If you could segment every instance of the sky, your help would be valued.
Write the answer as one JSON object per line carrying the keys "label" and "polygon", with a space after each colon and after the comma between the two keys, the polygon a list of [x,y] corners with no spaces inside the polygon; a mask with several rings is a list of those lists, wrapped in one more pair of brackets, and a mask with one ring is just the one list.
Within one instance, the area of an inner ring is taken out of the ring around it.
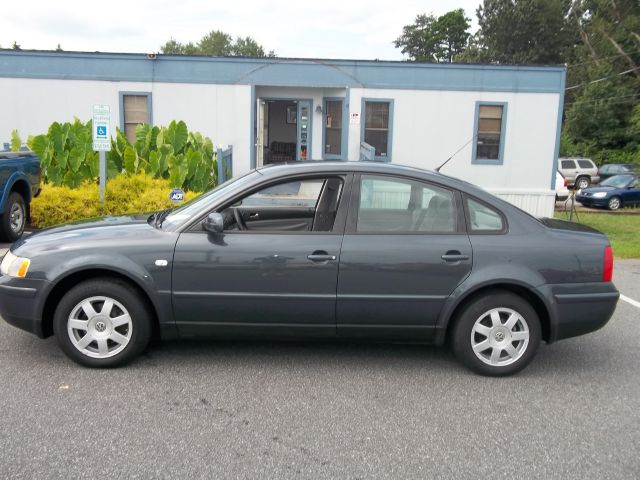
{"label": "sky", "polygon": [[15,40],[24,49],[54,50],[59,44],[63,50],[86,51],[151,53],[160,51],[160,47],[171,37],[183,43],[196,42],[210,30],[222,30],[234,36],[251,36],[267,50],[274,50],[279,57],[302,57],[401,60],[403,55],[392,43],[402,32],[402,27],[413,22],[418,13],[442,14],[457,8],[463,8],[474,26],[476,22],[475,10],[482,0],[270,0],[199,0],[127,0],[92,1],[82,0],[22,0],[4,4],[0,16],[0,47],[9,49]]}

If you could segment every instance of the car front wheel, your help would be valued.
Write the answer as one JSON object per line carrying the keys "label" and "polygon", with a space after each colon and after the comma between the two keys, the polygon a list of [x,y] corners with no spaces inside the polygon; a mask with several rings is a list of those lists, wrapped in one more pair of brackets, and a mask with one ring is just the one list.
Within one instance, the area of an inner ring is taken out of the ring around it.
{"label": "car front wheel", "polygon": [[499,292],[495,291],[478,297],[465,306],[458,316],[452,332],[452,345],[457,358],[470,369],[481,374],[491,376],[502,376],[514,374],[527,366],[534,357],[541,340],[541,330],[539,318],[532,306],[522,298],[509,292]]}
{"label": "car front wheel", "polygon": [[621,206],[621,202],[620,197],[616,196],[614,196],[609,199],[607,207],[611,210],[616,210],[620,208]]}
{"label": "car front wheel", "polygon": [[146,347],[151,337],[151,317],[145,304],[139,298],[134,289],[126,283],[115,279],[96,279],[83,282],[70,290],[62,299],[56,309],[54,317],[54,331],[61,348],[66,355],[77,363],[90,367],[114,367],[122,365],[141,353]]}
{"label": "car front wheel", "polygon": [[5,207],[5,211],[0,220],[0,239],[9,242],[13,242],[19,239],[23,233],[25,228],[27,215],[26,214],[26,205],[22,196],[16,192],[12,192],[9,196]]}

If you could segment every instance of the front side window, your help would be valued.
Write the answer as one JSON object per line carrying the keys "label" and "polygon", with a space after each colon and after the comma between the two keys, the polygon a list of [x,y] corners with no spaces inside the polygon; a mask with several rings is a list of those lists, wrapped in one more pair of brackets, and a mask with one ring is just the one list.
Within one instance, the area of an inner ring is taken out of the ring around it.
{"label": "front side window", "polygon": [[390,161],[390,128],[392,112],[391,102],[387,101],[364,101],[364,142],[375,148],[375,159]]}
{"label": "front side window", "polygon": [[494,209],[484,204],[470,198],[466,199],[469,216],[469,224],[471,232],[496,233],[504,231],[505,227],[502,215]]}
{"label": "front side window", "polygon": [[232,205],[222,211],[226,231],[245,231],[261,233],[314,232],[329,232],[333,229],[342,193],[343,179],[338,177],[302,179],[271,185],[235,201]]}
{"label": "front side window", "polygon": [[503,156],[504,132],[506,109],[506,105],[497,104],[493,105],[478,104],[477,109],[475,156],[474,162],[479,163],[502,163]]}
{"label": "front side window", "polygon": [[453,192],[431,184],[402,179],[381,176],[363,175],[361,179],[359,204],[356,231],[362,233],[454,233],[456,229],[456,211]]}

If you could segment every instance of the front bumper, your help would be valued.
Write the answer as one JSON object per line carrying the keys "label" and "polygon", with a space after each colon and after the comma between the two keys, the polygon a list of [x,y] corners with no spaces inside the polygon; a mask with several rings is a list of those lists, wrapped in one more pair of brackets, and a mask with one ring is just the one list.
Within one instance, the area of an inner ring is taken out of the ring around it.
{"label": "front bumper", "polygon": [[605,197],[606,198],[600,198],[586,197],[581,195],[577,195],[576,200],[584,206],[589,207],[594,207],[592,206],[601,207],[606,207],[608,204],[609,198]]}
{"label": "front bumper", "polygon": [[619,293],[612,282],[597,282],[586,284],[564,284],[546,285],[539,287],[545,297],[553,299],[549,342],[577,336],[595,331],[603,327],[611,318],[615,310],[619,297]]}
{"label": "front bumper", "polygon": [[41,312],[39,307],[38,294],[45,290],[48,282],[41,280],[21,279],[4,276],[0,276],[0,316],[8,323],[16,327],[34,334],[42,338],[45,336],[43,329]]}

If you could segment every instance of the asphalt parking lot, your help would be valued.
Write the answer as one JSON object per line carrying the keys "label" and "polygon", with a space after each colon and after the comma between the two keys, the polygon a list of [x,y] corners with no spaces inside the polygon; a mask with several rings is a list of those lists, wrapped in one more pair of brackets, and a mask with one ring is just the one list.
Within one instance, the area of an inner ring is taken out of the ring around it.
{"label": "asphalt parking lot", "polygon": [[[603,330],[587,336],[542,346],[532,365],[516,377],[497,379],[480,377],[468,372],[445,350],[414,345],[246,342],[173,342],[152,347],[144,357],[124,369],[94,370],[78,367],[63,356],[54,339],[40,340],[0,321],[0,478],[332,478],[489,478],[636,479],[640,477],[640,308],[622,300],[612,320]],[[626,298],[640,300],[640,261],[618,261],[614,279]]]}

